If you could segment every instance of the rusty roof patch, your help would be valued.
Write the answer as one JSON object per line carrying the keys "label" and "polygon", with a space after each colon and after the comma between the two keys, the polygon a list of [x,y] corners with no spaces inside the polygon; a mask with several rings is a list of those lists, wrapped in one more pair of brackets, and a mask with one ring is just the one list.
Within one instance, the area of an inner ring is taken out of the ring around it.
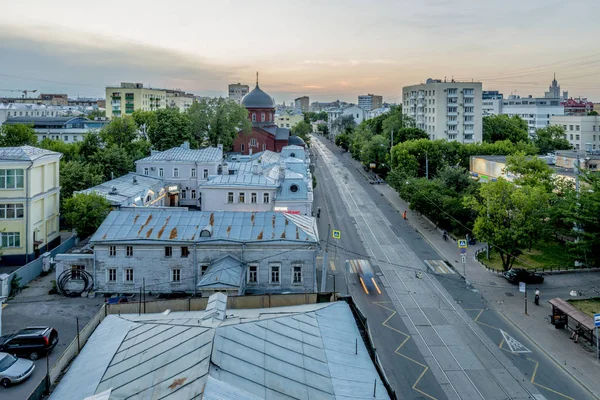
{"label": "rusty roof patch", "polygon": [[150,214],[147,219],[145,223],[142,225],[138,231],[137,235],[139,235],[144,228],[145,227],[149,224],[153,217],[152,214]]}
{"label": "rusty roof patch", "polygon": [[174,389],[178,387],[178,386],[182,386],[187,379],[187,377],[183,377],[183,378],[174,379],[172,383],[167,387],[170,389]]}
{"label": "rusty roof patch", "polygon": [[231,226],[228,226],[227,231],[227,236],[229,237],[231,230]]}
{"label": "rusty roof patch", "polygon": [[257,240],[262,240],[263,238],[263,231],[261,231],[257,237]]}
{"label": "rusty roof patch", "polygon": [[105,233],[102,238],[102,239],[106,239],[107,235],[107,233]]}
{"label": "rusty roof patch", "polygon": [[255,225],[255,213],[253,212],[251,216],[252,227],[253,226]]}
{"label": "rusty roof patch", "polygon": [[214,226],[214,213],[211,213],[210,215],[209,224],[212,226]]}
{"label": "rusty roof patch", "polygon": [[281,238],[284,239],[286,238],[286,234],[285,229],[281,235]]}
{"label": "rusty roof patch", "polygon": [[136,223],[140,215],[139,212],[134,219],[134,223]]}
{"label": "rusty roof patch", "polygon": [[298,240],[300,239],[299,235],[300,237],[299,230],[299,229],[296,225],[296,239]]}
{"label": "rusty roof patch", "polygon": [[170,216],[168,216],[165,221],[165,223],[161,228],[158,233],[157,238],[161,238],[162,235],[166,227],[169,222],[170,218]]}
{"label": "rusty roof patch", "polygon": [[169,239],[173,239],[177,238],[177,229],[176,227],[172,229],[170,233]]}
{"label": "rusty roof patch", "polygon": [[153,231],[153,228],[151,228],[147,231],[146,236],[146,238],[149,238],[151,235]]}
{"label": "rusty roof patch", "polygon": [[272,225],[274,229],[275,227],[275,225],[276,217],[277,216],[273,215],[272,220]]}

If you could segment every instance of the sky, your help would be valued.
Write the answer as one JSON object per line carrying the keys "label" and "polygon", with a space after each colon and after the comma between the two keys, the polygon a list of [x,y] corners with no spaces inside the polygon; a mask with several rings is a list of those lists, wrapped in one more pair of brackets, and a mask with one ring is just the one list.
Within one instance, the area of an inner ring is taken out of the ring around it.
{"label": "sky", "polygon": [[200,95],[226,96],[228,83],[242,82],[253,87],[258,70],[261,88],[273,96],[279,104],[307,94],[311,101],[344,100],[356,103],[358,94],[373,93],[383,95],[384,101],[399,102],[403,86],[423,82],[430,77],[482,81],[484,90],[499,90],[505,94],[543,96],[555,73],[561,88],[574,97],[581,96],[600,102],[600,28],[597,11],[597,0],[420,0],[295,0],[169,0],[104,0],[100,2],[83,2],[79,0],[39,0],[17,1],[2,0],[0,9],[0,96],[20,95],[3,89],[25,89],[48,93],[68,93],[70,97],[104,97],[104,86],[128,82],[140,82],[154,87],[177,88]]}

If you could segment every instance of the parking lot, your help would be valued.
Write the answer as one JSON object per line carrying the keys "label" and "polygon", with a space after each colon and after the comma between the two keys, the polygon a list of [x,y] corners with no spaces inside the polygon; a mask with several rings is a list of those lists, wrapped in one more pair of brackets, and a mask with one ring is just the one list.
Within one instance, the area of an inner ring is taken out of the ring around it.
{"label": "parking lot", "polygon": [[[45,277],[38,278],[30,283],[27,288],[18,294],[11,300],[4,304],[2,312],[2,335],[9,334],[29,326],[52,326],[59,332],[59,343],[49,356],[49,367],[53,365],[68,345],[77,336],[77,318],[79,322],[80,331],[97,312],[103,304],[103,298],[67,298],[57,295],[47,295],[55,276],[52,274]],[[35,370],[31,377],[23,383],[7,389],[0,387],[0,398],[20,400],[27,399],[30,394],[45,377],[47,361],[45,357],[35,361]]]}

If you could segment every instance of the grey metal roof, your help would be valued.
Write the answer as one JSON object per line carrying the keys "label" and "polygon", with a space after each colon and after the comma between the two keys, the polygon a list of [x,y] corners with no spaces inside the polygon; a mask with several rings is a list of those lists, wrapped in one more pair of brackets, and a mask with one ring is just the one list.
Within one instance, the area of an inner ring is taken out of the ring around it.
{"label": "grey metal roof", "polygon": [[293,135],[291,135],[290,137],[289,135],[288,143],[291,145],[295,145],[299,147],[305,147],[306,145],[305,141],[301,138],[297,136]]}
{"label": "grey metal roof", "polygon": [[232,256],[228,255],[210,264],[208,268],[198,283],[197,287],[217,289],[228,289],[239,288],[242,283],[242,273],[244,270],[240,260]]}
{"label": "grey metal roof", "polygon": [[[276,188],[278,186],[276,182],[261,175],[246,173],[240,174],[238,170],[238,174],[232,175],[219,175],[212,179],[200,185],[202,187],[226,187],[231,186],[254,187]],[[248,170],[243,172],[249,172]]]}
{"label": "grey metal roof", "polygon": [[158,161],[170,161],[209,162],[220,162],[223,158],[223,152],[221,148],[211,147],[200,149],[190,149],[183,147],[175,147],[161,152],[157,152],[148,157],[136,161],[136,163],[142,163]]}
{"label": "grey metal roof", "polygon": [[273,99],[265,92],[261,89],[257,83],[256,87],[250,92],[245,95],[241,100],[241,104],[247,108],[274,108],[275,106]]}
{"label": "grey metal roof", "polygon": [[[151,177],[146,175],[134,173],[130,173],[88,189],[83,190],[76,193],[90,193],[94,192],[101,195],[110,201],[113,206],[118,206],[127,201],[138,196],[144,196],[148,190],[154,190],[163,185],[163,181],[161,178]],[[116,188],[116,194],[111,194],[112,188]],[[136,179],[137,183],[133,183],[134,178]]]}
{"label": "grey metal roof", "polygon": [[[319,240],[314,217],[294,215],[276,212],[241,212],[225,211],[213,212],[191,211],[173,208],[168,210],[162,209],[142,208],[144,209],[112,211],[90,239],[90,243],[113,242],[143,242],[147,241],[176,242],[194,242],[198,243],[216,241],[257,242],[277,241],[315,242]],[[210,233],[210,237],[200,237],[203,229]]]}
{"label": "grey metal roof", "polygon": [[47,117],[25,116],[18,117],[12,117],[7,119],[4,123],[9,125],[16,124],[30,124],[37,125],[56,126],[61,127],[67,124],[70,120],[77,119],[83,119],[80,117],[75,117],[71,116],[65,117]]}
{"label": "grey metal roof", "polygon": [[27,146],[13,147],[0,147],[0,160],[10,160],[29,161],[33,161],[39,158],[46,156],[53,155],[61,156],[63,154],[44,149],[26,145]]}
{"label": "grey metal roof", "polygon": [[[350,308],[345,302],[337,302],[266,309],[227,309],[224,321],[206,317],[212,311],[184,312],[158,314],[109,316],[101,323],[52,395],[51,400],[79,400],[87,395],[113,388],[109,399],[176,399],[186,400],[196,398],[229,400],[284,399],[385,399],[389,398],[365,347]],[[115,329],[115,337],[107,336],[109,329]],[[376,397],[372,397],[374,382],[376,386]]]}

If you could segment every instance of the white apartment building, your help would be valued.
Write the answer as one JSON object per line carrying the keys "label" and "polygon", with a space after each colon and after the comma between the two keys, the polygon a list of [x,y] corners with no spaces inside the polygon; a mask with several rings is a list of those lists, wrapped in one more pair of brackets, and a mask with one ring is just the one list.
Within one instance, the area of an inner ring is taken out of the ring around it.
{"label": "white apartment building", "polygon": [[566,134],[566,138],[571,144],[575,150],[585,150],[587,151],[600,150],[600,116],[574,115],[570,116],[552,116],[549,124],[561,126],[564,128]]}
{"label": "white apartment building", "polygon": [[188,110],[194,102],[195,98],[193,94],[189,93],[179,90],[172,90],[166,89],[166,103],[167,107],[174,108],[178,108],[180,112],[184,112]]}
{"label": "white apartment building", "polygon": [[403,87],[403,112],[414,119],[417,127],[422,129],[429,134],[430,139],[444,139],[469,143],[482,141],[482,82],[471,82],[445,81],[429,78],[425,84],[421,84]]}
{"label": "white apartment building", "polygon": [[550,125],[551,117],[564,115],[564,107],[561,103],[561,100],[557,98],[534,98],[530,96],[526,98],[522,98],[511,94],[508,98],[503,100],[501,113],[512,117],[516,115],[527,121],[530,136],[535,134],[536,130]]}
{"label": "white apartment building", "polygon": [[241,103],[241,99],[249,92],[249,87],[248,85],[244,85],[238,82],[237,84],[230,84],[228,87],[229,98],[239,104]]}
{"label": "white apartment building", "polygon": [[366,119],[366,113],[364,109],[358,106],[354,105],[344,108],[336,108],[327,110],[328,118],[328,126],[330,134],[334,135],[338,133],[332,127],[333,122],[337,119],[343,116],[352,116],[357,126]]}
{"label": "white apartment building", "polygon": [[371,94],[365,95],[358,95],[358,106],[362,108],[367,112],[376,109],[381,108],[383,103],[383,96]]}
{"label": "white apartment building", "polygon": [[0,103],[0,126],[9,118],[22,117],[55,117],[59,116],[62,110],[57,106],[51,106],[32,104],[2,103]]}

